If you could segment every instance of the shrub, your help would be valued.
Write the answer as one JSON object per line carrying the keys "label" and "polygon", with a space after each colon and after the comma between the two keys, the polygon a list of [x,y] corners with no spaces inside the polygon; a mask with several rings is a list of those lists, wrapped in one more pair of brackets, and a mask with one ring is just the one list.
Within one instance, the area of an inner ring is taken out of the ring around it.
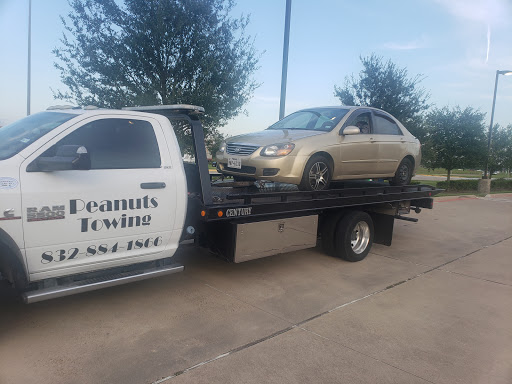
{"label": "shrub", "polygon": [[502,179],[495,179],[491,180],[491,190],[493,191],[508,190],[512,190],[512,180]]}
{"label": "shrub", "polygon": [[[444,189],[449,192],[478,192],[478,180],[452,180],[448,183],[447,181],[441,181],[437,182],[436,187],[442,189]],[[491,191],[512,191],[512,180],[502,179],[493,179],[491,182]]]}
{"label": "shrub", "polygon": [[478,180],[450,180],[450,182],[444,181],[440,181],[436,183],[437,188],[444,189],[451,192],[476,192],[478,189]]}

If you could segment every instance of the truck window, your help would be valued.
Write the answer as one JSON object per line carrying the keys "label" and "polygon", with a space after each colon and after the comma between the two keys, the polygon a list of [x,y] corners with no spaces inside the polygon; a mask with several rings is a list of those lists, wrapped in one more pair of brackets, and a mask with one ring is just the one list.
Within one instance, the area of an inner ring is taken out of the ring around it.
{"label": "truck window", "polygon": [[49,149],[41,156],[54,156],[58,146],[65,145],[82,145],[86,147],[90,155],[91,161],[91,169],[123,169],[146,168],[160,168],[161,160],[157,141],[152,124],[146,121],[133,119],[103,119],[88,123],[71,133]]}

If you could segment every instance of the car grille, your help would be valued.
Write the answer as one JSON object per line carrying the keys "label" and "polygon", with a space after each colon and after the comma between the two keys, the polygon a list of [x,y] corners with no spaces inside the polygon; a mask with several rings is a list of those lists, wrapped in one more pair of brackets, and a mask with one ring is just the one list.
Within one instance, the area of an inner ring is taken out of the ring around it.
{"label": "car grille", "polygon": [[259,147],[259,146],[243,144],[233,143],[228,143],[227,145],[226,152],[229,154],[243,156],[247,156],[255,152]]}

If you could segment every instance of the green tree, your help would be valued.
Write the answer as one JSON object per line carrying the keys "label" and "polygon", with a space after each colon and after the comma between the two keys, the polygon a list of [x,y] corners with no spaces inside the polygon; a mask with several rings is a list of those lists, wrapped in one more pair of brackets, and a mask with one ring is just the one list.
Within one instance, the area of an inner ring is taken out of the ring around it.
{"label": "green tree", "polygon": [[493,128],[493,132],[491,146],[491,150],[489,156],[489,176],[491,177],[494,172],[506,170],[509,174],[512,167],[512,125],[505,127],[500,127],[497,123]]}
{"label": "green tree", "polygon": [[206,146],[210,153],[213,159],[215,159],[216,155],[222,144],[226,139],[227,137],[222,134],[223,133],[217,132],[216,133],[212,135],[207,139]]}
{"label": "green tree", "polygon": [[[110,108],[119,108],[125,106],[165,104],[193,104],[203,106],[207,113],[202,119],[207,137],[241,112],[257,86],[252,77],[259,59],[254,47],[252,38],[245,33],[249,17],[232,18],[230,14],[234,6],[234,0],[93,0],[69,0],[71,11],[66,18],[60,17],[65,29],[60,46],[53,51],[57,59],[55,66],[60,70],[61,80],[68,90],[55,92],[54,96],[81,105],[93,105]],[[175,124],[178,140],[189,149],[190,143],[185,139],[186,124]]]}
{"label": "green tree", "polygon": [[423,140],[422,113],[430,107],[428,101],[430,96],[420,84],[424,77],[420,74],[410,78],[406,68],[400,68],[390,60],[384,62],[382,57],[373,54],[367,57],[360,57],[363,67],[357,78],[352,75],[346,77],[343,87],[335,86],[334,95],[339,98],[343,105],[353,105],[374,107],[387,111],[404,124],[410,132],[421,140]]}
{"label": "green tree", "polygon": [[425,120],[425,125],[426,131],[425,140],[422,150],[425,165],[430,169],[439,168],[445,168],[447,171],[447,180],[450,180],[451,171],[454,169],[475,168],[482,167],[485,161],[486,149],[486,145],[485,128],[484,124],[485,114],[468,106],[463,110],[458,106],[451,109],[447,107],[440,109],[437,108],[428,113]]}

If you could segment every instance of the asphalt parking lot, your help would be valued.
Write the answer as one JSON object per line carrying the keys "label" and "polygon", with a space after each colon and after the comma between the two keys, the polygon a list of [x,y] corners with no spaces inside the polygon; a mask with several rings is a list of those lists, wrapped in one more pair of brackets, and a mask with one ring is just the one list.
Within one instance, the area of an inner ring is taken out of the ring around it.
{"label": "asphalt parking lot", "polygon": [[0,383],[334,383],[512,383],[512,194],[483,198],[437,198],[433,211],[423,210],[417,223],[397,221],[392,247],[376,245],[364,262],[350,263],[323,255],[319,249],[305,250],[239,264],[228,264],[190,246],[181,250],[177,257],[186,267],[183,273],[70,297],[28,305],[15,302],[4,287],[0,290]]}

